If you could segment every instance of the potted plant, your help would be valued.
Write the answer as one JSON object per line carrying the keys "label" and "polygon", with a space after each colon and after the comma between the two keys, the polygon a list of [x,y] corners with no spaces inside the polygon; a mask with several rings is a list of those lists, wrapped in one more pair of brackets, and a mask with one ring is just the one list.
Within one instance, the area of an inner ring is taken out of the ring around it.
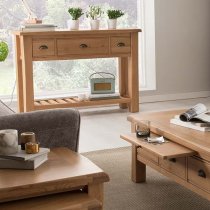
{"label": "potted plant", "polygon": [[4,60],[7,58],[9,51],[8,44],[6,42],[2,41],[0,41],[0,62],[6,61]]}
{"label": "potted plant", "polygon": [[107,9],[107,14],[109,19],[108,20],[108,28],[111,29],[116,29],[117,25],[117,18],[118,18],[124,15],[124,14],[125,13],[120,10],[109,9],[108,11]]}
{"label": "potted plant", "polygon": [[70,28],[72,30],[78,30],[79,28],[79,18],[85,13],[83,13],[81,8],[77,7],[70,7],[68,10],[68,12],[72,18],[70,19],[72,20],[68,20],[68,28]]}
{"label": "potted plant", "polygon": [[90,23],[92,31],[93,30],[98,30],[100,25],[100,19],[99,19],[103,13],[103,12],[100,6],[97,6],[91,5],[90,4],[89,9],[86,13],[86,17],[91,19]]}

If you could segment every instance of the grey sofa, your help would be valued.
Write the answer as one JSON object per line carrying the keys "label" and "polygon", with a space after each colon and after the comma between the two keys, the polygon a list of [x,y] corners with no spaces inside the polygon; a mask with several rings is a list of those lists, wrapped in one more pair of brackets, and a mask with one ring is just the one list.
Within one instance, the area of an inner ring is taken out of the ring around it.
{"label": "grey sofa", "polygon": [[37,139],[42,147],[46,147],[50,148],[57,147],[66,147],[74,151],[78,151],[79,136],[80,126],[80,115],[78,111],[73,109],[58,109],[37,111],[25,113],[20,113],[16,114],[8,107],[0,101],[0,130],[5,129],[17,129],[19,134],[23,132],[30,131],[35,133]]}

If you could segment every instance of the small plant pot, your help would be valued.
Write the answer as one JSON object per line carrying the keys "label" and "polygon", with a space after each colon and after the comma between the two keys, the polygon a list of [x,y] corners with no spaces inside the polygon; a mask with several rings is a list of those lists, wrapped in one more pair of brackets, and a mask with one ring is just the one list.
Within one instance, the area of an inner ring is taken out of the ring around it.
{"label": "small plant pot", "polygon": [[90,23],[91,29],[94,30],[99,30],[100,24],[100,20],[91,20]]}
{"label": "small plant pot", "polygon": [[79,19],[77,20],[69,20],[67,21],[68,29],[73,30],[79,30]]}
{"label": "small plant pot", "polygon": [[117,19],[108,19],[108,29],[116,29],[117,27]]}

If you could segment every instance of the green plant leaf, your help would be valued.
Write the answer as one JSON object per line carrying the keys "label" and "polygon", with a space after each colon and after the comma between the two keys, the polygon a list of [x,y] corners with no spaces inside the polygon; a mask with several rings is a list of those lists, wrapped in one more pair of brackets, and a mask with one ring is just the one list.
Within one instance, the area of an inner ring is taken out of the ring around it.
{"label": "green plant leaf", "polygon": [[0,62],[6,61],[4,60],[7,58],[9,51],[9,49],[7,43],[3,41],[1,41],[0,44]]}

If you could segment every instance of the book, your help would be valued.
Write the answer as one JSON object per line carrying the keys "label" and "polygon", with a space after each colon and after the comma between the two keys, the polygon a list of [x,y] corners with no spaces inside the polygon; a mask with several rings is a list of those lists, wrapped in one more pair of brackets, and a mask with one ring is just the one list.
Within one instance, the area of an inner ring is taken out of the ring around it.
{"label": "book", "polygon": [[36,32],[41,31],[54,31],[57,26],[56,26],[52,24],[24,24],[26,25],[22,25],[20,29],[23,31],[38,31]]}
{"label": "book", "polygon": [[52,27],[57,27],[53,24],[25,24],[20,27],[27,28],[44,28],[49,27],[47,28],[51,27],[54,28]]}
{"label": "book", "polygon": [[19,145],[18,151],[17,153],[8,155],[4,155],[0,154],[0,158],[9,159],[17,160],[21,160],[24,161],[33,159],[41,155],[49,153],[50,149],[46,148],[40,148],[38,153],[32,154],[28,154],[24,151],[26,150],[21,150],[20,146]]}
{"label": "book", "polygon": [[209,113],[207,107],[203,104],[200,103],[198,104],[193,107],[189,109],[185,112],[180,115],[180,120],[186,122],[197,120],[201,120],[199,121],[204,122],[210,123],[210,111]]}
{"label": "book", "polygon": [[42,154],[32,159],[24,161],[25,160],[20,160],[8,159],[0,158],[0,169],[20,169],[33,170],[37,168],[41,165],[48,160],[48,154]]}
{"label": "book", "polygon": [[21,28],[22,31],[29,32],[36,32],[49,31],[55,31],[55,28],[50,28],[52,27],[48,28]]}
{"label": "book", "polygon": [[[194,118],[193,118],[189,121],[187,121],[193,125],[203,127],[210,127],[210,122],[204,122],[201,120]],[[180,115],[175,115],[174,117],[175,119],[179,119],[180,121]]]}
{"label": "book", "polygon": [[210,131],[210,126],[205,126],[207,127],[201,126],[200,125],[193,122],[189,122],[183,121],[179,119],[175,118],[171,118],[173,119],[170,119],[170,123],[180,126],[181,126],[192,129],[205,132]]}
{"label": "book", "polygon": [[107,94],[90,94],[89,99],[92,100],[96,100],[109,99],[113,99],[120,98],[120,94],[118,93],[111,93]]}

